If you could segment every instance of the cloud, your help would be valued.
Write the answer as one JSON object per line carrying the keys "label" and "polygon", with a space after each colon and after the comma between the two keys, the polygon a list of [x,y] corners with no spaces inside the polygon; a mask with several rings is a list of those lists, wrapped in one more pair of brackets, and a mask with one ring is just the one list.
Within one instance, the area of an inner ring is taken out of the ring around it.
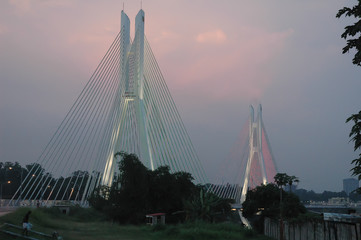
{"label": "cloud", "polygon": [[221,29],[217,29],[212,31],[201,33],[199,33],[196,38],[196,41],[199,43],[205,43],[218,44],[223,43],[227,40],[227,36],[226,35]]}
{"label": "cloud", "polygon": [[[234,101],[240,98],[247,101],[261,99],[264,93],[272,82],[277,80],[272,78],[272,73],[269,69],[268,65],[276,58],[280,51],[285,48],[287,40],[293,33],[292,29],[276,32],[269,32],[262,29],[250,28],[243,28],[234,34],[229,36],[226,44],[219,45],[215,46],[206,44],[201,47],[197,44],[190,45],[186,46],[189,53],[188,58],[177,65],[178,71],[176,83],[177,87],[181,89],[190,89],[190,91],[196,91],[198,95],[202,95],[206,99],[211,99],[215,101],[224,100]],[[214,42],[218,41],[216,36],[222,36],[222,34],[217,35],[215,30],[212,34],[200,34],[199,41],[208,42]],[[219,37],[218,39],[226,39],[226,37]],[[177,51],[185,51],[183,48]]]}

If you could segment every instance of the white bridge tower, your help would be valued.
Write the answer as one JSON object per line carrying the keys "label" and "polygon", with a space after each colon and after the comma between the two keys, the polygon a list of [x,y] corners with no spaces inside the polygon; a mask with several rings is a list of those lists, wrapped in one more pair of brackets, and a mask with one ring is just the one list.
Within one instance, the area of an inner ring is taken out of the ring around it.
{"label": "white bridge tower", "polygon": [[267,176],[262,148],[262,136],[263,132],[262,115],[262,107],[263,106],[259,105],[257,119],[254,118],[254,109],[251,105],[250,108],[249,132],[249,154],[248,158],[244,177],[244,181],[241,196],[240,203],[243,203],[245,201],[250,179],[251,166],[254,161],[258,161],[262,176],[262,183],[267,185]]}
{"label": "white bridge tower", "polygon": [[122,148],[120,139],[124,130],[125,124],[127,124],[125,117],[129,111],[133,108],[137,132],[138,132],[139,156],[153,171],[155,167],[152,156],[152,151],[150,147],[150,141],[149,136],[147,133],[147,121],[146,112],[144,101],[144,34],[144,26],[145,14],[143,10],[140,10],[137,15],[135,21],[135,37],[133,43],[130,43],[130,22],[128,17],[122,10],[121,17],[121,33],[123,33],[123,41],[120,43],[123,50],[121,55],[120,66],[123,74],[120,76],[123,80],[125,86],[120,89],[123,101],[121,101],[122,117],[119,124],[113,126],[113,135],[110,146],[112,146],[105,167],[102,180],[102,185],[111,186],[113,180],[116,163],[114,153],[118,151]]}
{"label": "white bridge tower", "polygon": [[135,31],[134,40],[130,36],[130,21],[126,13],[121,12],[121,27],[119,32],[82,91],[36,162],[24,174],[21,185],[13,196],[9,204],[16,206],[24,200],[44,200],[48,205],[57,200],[68,200],[77,201],[82,205],[87,205],[87,200],[95,188],[101,185],[111,186],[118,170],[117,165],[116,153],[123,152],[137,155],[139,159],[148,169],[154,170],[161,166],[168,166],[171,172],[177,172],[181,171],[190,173],[197,183],[204,183],[208,182],[203,168],[188,134],[145,34],[145,11],[140,10],[135,19]]}

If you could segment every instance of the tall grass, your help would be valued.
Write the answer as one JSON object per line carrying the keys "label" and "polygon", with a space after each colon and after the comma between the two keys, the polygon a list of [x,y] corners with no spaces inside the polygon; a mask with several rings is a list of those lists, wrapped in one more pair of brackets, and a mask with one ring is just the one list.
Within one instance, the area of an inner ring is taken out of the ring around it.
{"label": "tall grass", "polygon": [[240,224],[230,223],[222,223],[214,224],[202,222],[201,221],[175,225],[157,225],[153,227],[145,225],[138,226],[128,225],[121,225],[107,221],[104,215],[92,209],[76,208],[70,208],[70,215],[63,215],[57,208],[42,208],[36,209],[20,208],[14,212],[0,218],[0,227],[4,222],[20,225],[23,218],[27,211],[31,210],[30,221],[33,225],[33,230],[50,234],[56,231],[67,240],[96,240],[100,239],[105,240],[125,239],[132,240],[142,240],[146,239],[153,240],[219,240],[221,239],[236,240],[248,239],[246,240],[263,240],[270,239],[244,228]]}
{"label": "tall grass", "polygon": [[247,229],[235,223],[219,223],[215,224],[198,221],[177,225],[158,225],[153,227],[153,231],[158,232],[158,237],[164,237],[161,239],[177,239],[181,240],[186,239],[193,240],[204,240],[231,239],[267,239],[266,237],[259,235],[255,232],[253,230]]}

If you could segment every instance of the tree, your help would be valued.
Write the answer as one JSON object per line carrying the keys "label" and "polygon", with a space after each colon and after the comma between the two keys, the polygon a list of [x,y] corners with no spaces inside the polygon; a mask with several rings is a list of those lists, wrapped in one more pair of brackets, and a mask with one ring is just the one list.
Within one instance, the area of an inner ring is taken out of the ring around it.
{"label": "tree", "polygon": [[[280,200],[281,195],[279,191],[281,191],[284,199],[284,203],[282,207],[283,211],[283,215],[286,219],[295,218],[300,214],[305,213],[306,210],[299,200],[299,198],[292,193],[287,193],[281,188],[275,184],[269,183],[270,184],[258,186],[254,189],[250,190],[247,194],[246,201],[242,204],[243,208],[243,216],[250,220],[252,224],[257,230],[262,231],[263,227],[263,223],[264,217],[269,217],[277,220],[280,216],[281,205]],[[284,181],[285,187],[288,183]],[[278,176],[284,176],[283,174]]]}
{"label": "tree", "polygon": [[[147,201],[149,194],[149,170],[146,168],[135,154],[128,154],[124,152],[120,152],[121,160],[119,163],[119,178],[117,179],[118,183],[113,184],[110,193],[109,201],[113,207],[109,211],[111,218],[122,223],[131,223],[133,224],[141,222],[147,213]],[[117,189],[119,185],[121,189]]]}
{"label": "tree", "polygon": [[149,213],[156,212],[173,213],[184,210],[184,201],[190,198],[196,191],[196,186],[192,183],[193,178],[190,173],[182,172],[171,173],[169,166],[161,166],[153,171],[149,171],[149,193],[147,198]]}
{"label": "tree", "polygon": [[278,218],[280,206],[279,201],[280,203],[280,198],[279,189],[276,184],[270,183],[270,184],[258,186],[254,189],[248,191],[245,202],[242,204],[243,208],[243,214],[245,218],[250,218],[262,209],[262,217]]}
{"label": "tree", "polygon": [[294,176],[290,176],[285,173],[278,173],[274,176],[275,184],[281,188],[282,188],[287,185],[289,185],[290,192],[292,192],[292,187],[293,183],[298,183],[299,181],[299,179],[298,178]]}
{"label": "tree", "polygon": [[[292,190],[291,190],[293,182],[299,182],[298,178],[294,176],[290,176],[285,173],[277,173],[274,177],[275,182],[280,189],[280,239],[282,240],[283,238],[283,217],[285,213],[283,212],[286,210],[284,205],[283,202],[282,196],[283,194],[283,186],[285,186],[288,184],[290,188],[290,192],[292,192]],[[288,211],[288,212],[292,214],[292,211]],[[286,203],[289,203],[289,201],[286,201]]]}
{"label": "tree", "polygon": [[275,182],[278,187],[282,188],[288,184],[289,182],[289,180],[290,176],[289,176],[285,173],[277,173],[274,177]]}
{"label": "tree", "polygon": [[[354,114],[347,118],[346,123],[351,122],[355,123],[354,124],[350,131],[349,136],[351,139],[350,141],[354,142],[354,151],[360,150],[361,148],[361,110],[358,114]],[[359,157],[353,160],[352,159],[352,164],[356,165],[351,169],[353,177],[354,176],[358,176],[358,179],[361,180],[361,153],[359,153]],[[358,188],[356,192],[361,193],[361,188]]]}
{"label": "tree", "polygon": [[203,221],[214,222],[218,216],[218,218],[223,217],[227,215],[231,212],[231,200],[226,199],[222,199],[210,192],[206,191],[203,187],[199,187],[199,194],[194,194],[192,199],[185,201],[185,208],[187,215],[187,220],[201,220]]}
{"label": "tree", "polygon": [[[351,38],[347,40],[347,45],[343,49],[343,54],[347,52],[351,49],[355,48],[356,52],[352,62],[356,65],[361,66],[361,0],[358,0],[357,4],[351,8],[345,7],[339,10],[336,16],[338,18],[344,15],[347,17],[354,17],[357,21],[352,25],[346,26],[344,33],[340,36],[345,39]],[[354,151],[360,149],[361,145],[361,110],[358,114],[354,114],[347,118],[346,123],[353,121],[354,124],[349,135],[354,143]],[[351,163],[355,165],[351,170],[353,176],[358,176],[358,179],[361,180],[361,152],[358,158],[354,159]],[[361,188],[358,188],[356,192],[361,193]]]}
{"label": "tree", "polygon": [[290,192],[292,192],[292,187],[293,183],[299,183],[299,179],[297,177],[293,176],[289,176],[288,183]]}
{"label": "tree", "polygon": [[[11,198],[15,193],[19,187],[22,181],[25,177],[27,173],[27,170],[21,167],[21,165],[17,162],[14,163],[10,162],[6,162],[4,163],[0,162],[0,184],[2,184],[2,197],[7,198]],[[17,196],[19,196],[20,192],[19,190]]]}
{"label": "tree", "polygon": [[171,220],[178,221],[174,216],[174,212],[180,212],[184,210],[184,202],[190,198],[194,193],[196,188],[192,181],[193,177],[189,173],[183,172],[170,173],[170,168],[167,166],[161,166],[152,171],[145,167],[135,154],[128,154],[124,152],[114,154],[120,156],[119,169],[119,176],[116,177],[111,188],[107,188],[101,187],[96,190],[89,201],[94,207],[108,214],[110,218],[121,223],[130,223],[135,224],[144,222],[145,215],[151,213],[156,213],[160,212],[170,214],[170,217],[167,217],[167,221]]}
{"label": "tree", "polygon": [[345,27],[345,32],[340,36],[348,41],[342,52],[344,54],[348,52],[352,49],[355,48],[356,52],[354,57],[352,61],[355,65],[361,66],[361,0],[358,0],[357,4],[351,8],[347,7],[345,7],[339,10],[336,16],[338,18],[339,18],[344,15],[347,17],[353,17],[357,20],[353,25],[349,25]]}
{"label": "tree", "polygon": [[[244,211],[246,217],[256,213],[262,209],[262,215],[272,218],[278,218],[281,206],[280,205],[280,201],[279,188],[277,185],[270,183],[271,184],[263,185],[259,186],[249,192],[249,198],[248,195],[244,205]],[[306,212],[305,207],[301,203],[299,199],[296,195],[292,193],[288,193],[282,190],[282,194],[284,199],[283,210],[284,216],[286,219],[291,218],[295,218],[300,214]]]}
{"label": "tree", "polygon": [[109,203],[107,199],[109,198],[110,192],[110,187],[106,186],[99,186],[93,191],[88,200],[89,200],[90,203],[95,209],[100,211],[104,209],[104,207],[108,205]]}

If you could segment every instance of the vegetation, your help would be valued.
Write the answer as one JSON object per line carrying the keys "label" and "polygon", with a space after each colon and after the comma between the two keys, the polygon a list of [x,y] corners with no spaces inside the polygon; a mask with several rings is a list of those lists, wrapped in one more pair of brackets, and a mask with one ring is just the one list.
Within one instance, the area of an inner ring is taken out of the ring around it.
{"label": "vegetation", "polygon": [[361,66],[361,1],[359,0],[357,4],[351,8],[347,7],[345,7],[339,10],[336,16],[338,18],[339,18],[344,15],[347,17],[352,17],[356,19],[356,22],[352,25],[347,26],[346,25],[344,33],[340,36],[348,41],[346,45],[343,49],[343,54],[348,52],[352,49],[355,48],[356,52],[353,59],[353,64],[360,66]]}
{"label": "vegetation", "polygon": [[298,179],[293,176],[291,177],[286,174],[277,174],[275,177],[275,181],[277,185],[272,183],[265,185],[258,186],[254,189],[249,191],[247,194],[246,200],[243,204],[243,216],[250,220],[254,228],[259,231],[263,233],[263,227],[264,217],[267,217],[275,219],[290,219],[297,218],[301,214],[306,213],[306,209],[300,201],[296,195],[291,192],[287,192],[281,187],[288,185],[292,185],[292,182]]}
{"label": "vegetation", "polygon": [[321,193],[317,193],[311,190],[299,189],[298,189],[293,192],[300,198],[300,200],[304,203],[308,203],[312,201],[316,201],[321,202],[323,201],[326,202],[331,198],[339,197],[344,198],[349,198],[351,202],[352,201],[354,202],[361,201],[361,195],[357,193],[351,193],[348,195],[343,191],[340,192],[324,191]]}
{"label": "vegetation", "polygon": [[[70,200],[77,200],[76,198],[82,195],[89,176],[89,172],[77,170],[70,175],[72,176],[55,178],[49,173],[38,163],[33,163],[23,167],[17,162],[13,163],[9,162],[0,162],[0,183],[2,186],[2,198],[10,199],[16,193],[15,197],[18,198],[21,191],[18,191],[22,181],[23,182],[22,186],[23,194],[39,192],[39,185],[43,189],[43,193],[40,197],[40,194],[32,196],[32,199],[48,199],[52,200],[56,198],[58,199],[64,196]],[[72,195],[67,188],[70,181],[75,190]],[[37,185],[38,186],[37,191],[34,191]],[[50,193],[59,193],[58,195]]]}
{"label": "vegetation", "polygon": [[[266,216],[272,218],[279,218],[280,214],[280,190],[278,186],[274,184],[270,183],[271,184],[263,185],[259,186],[252,190],[248,192],[246,200],[243,204],[244,209],[242,214],[246,217],[251,217],[258,212],[262,216]],[[300,202],[298,198],[295,194],[287,192],[281,189],[283,196],[283,213],[285,218],[291,218],[296,217],[300,214],[306,212],[305,208]]]}
{"label": "vegetation", "polygon": [[299,179],[298,178],[294,176],[290,176],[285,173],[277,173],[274,177],[275,182],[278,187],[282,188],[288,185],[289,187],[289,189],[292,193],[292,187],[293,183],[298,183],[299,181]]}
{"label": "vegetation", "polygon": [[[338,19],[342,16],[350,17],[355,18],[356,22],[354,24],[346,26],[344,31],[341,36],[343,38],[347,40],[347,44],[343,49],[343,54],[348,52],[352,49],[356,50],[352,63],[358,66],[361,66],[361,0],[358,0],[357,4],[351,8],[345,7],[339,10],[336,16]],[[356,114],[352,114],[348,119],[347,117],[346,123],[353,122],[354,124],[349,135],[349,136],[354,143],[354,151],[361,150],[361,111]],[[353,160],[352,163],[355,166],[350,170],[354,176],[358,176],[358,179],[361,180],[361,153],[359,153],[359,157]],[[361,193],[361,188],[359,188],[357,192]]]}
{"label": "vegetation", "polygon": [[198,194],[194,195],[191,199],[184,202],[185,208],[187,215],[187,220],[195,221],[199,220],[211,222],[220,221],[224,221],[228,219],[231,211],[231,207],[230,203],[233,201],[219,198],[215,194],[208,192],[201,188]]}
{"label": "vegetation", "polygon": [[[253,230],[245,229],[238,224],[227,223],[215,224],[199,221],[191,223],[172,225],[157,225],[153,227],[145,224],[140,226],[128,225],[120,225],[105,221],[106,216],[92,209],[77,208],[75,207],[70,210],[70,215],[68,216],[61,213],[55,208],[42,208],[34,209],[31,215],[30,220],[33,225],[33,230],[50,234],[56,231],[65,239],[70,240],[96,240],[100,239],[105,240],[125,239],[132,240],[150,240],[154,239],[161,240],[187,240],[192,239],[201,240],[205,239],[218,240],[224,239],[235,240],[266,240],[271,238],[256,234]],[[10,214],[0,217],[0,227],[4,222],[20,225],[23,215],[30,209],[21,208]],[[0,234],[0,239],[11,239],[9,236]]]}
{"label": "vegetation", "polygon": [[230,211],[230,206],[213,194],[203,192],[203,188],[193,184],[191,174],[183,172],[170,173],[169,166],[162,166],[153,171],[146,168],[141,162],[135,154],[121,153],[115,154],[123,157],[119,163],[119,176],[116,176],[115,181],[111,187],[101,186],[94,192],[89,201],[92,206],[96,209],[107,213],[108,217],[113,220],[122,223],[140,224],[145,222],[145,215],[153,213],[167,213],[167,222],[177,223],[186,219],[192,220],[201,219],[205,221],[214,221],[216,215],[227,215]]}
{"label": "vegetation", "polygon": [[1,194],[3,198],[11,198],[20,185],[21,181],[23,178],[28,172],[27,168],[23,168],[18,162],[13,163],[9,162],[0,162],[0,183],[2,186],[2,190]]}
{"label": "vegetation", "polygon": [[[354,124],[349,135],[349,138],[350,136],[352,142],[354,142],[354,151],[359,151],[361,150],[361,110],[358,114],[354,114],[349,117],[346,121],[347,122],[351,122],[351,120]],[[359,157],[353,160],[352,163],[355,166],[351,169],[353,177],[354,176],[358,176],[358,179],[361,180],[361,153],[360,151]],[[361,188],[358,188],[356,192],[361,193]],[[361,27],[361,21],[360,23],[360,29]]]}

